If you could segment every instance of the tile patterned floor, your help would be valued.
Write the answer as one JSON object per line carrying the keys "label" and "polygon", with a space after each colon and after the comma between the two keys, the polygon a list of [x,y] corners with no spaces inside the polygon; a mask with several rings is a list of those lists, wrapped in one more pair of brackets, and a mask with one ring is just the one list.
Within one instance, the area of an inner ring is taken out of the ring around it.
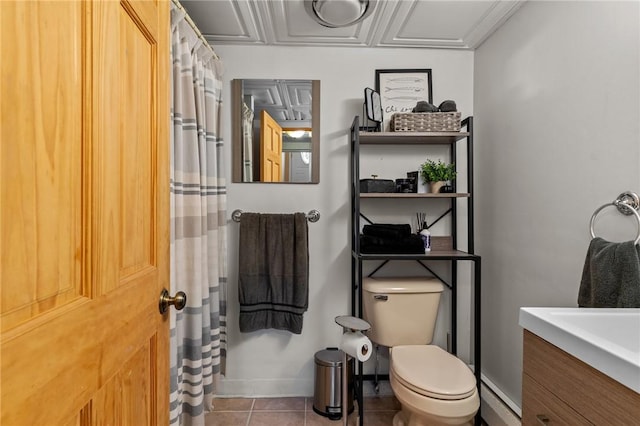
{"label": "tile patterned floor", "polygon": [[[220,398],[214,400],[214,411],[206,415],[206,426],[342,426],[342,420],[332,421],[325,417],[313,412],[313,398],[295,397],[288,398]],[[381,396],[379,397],[367,397],[364,401],[364,417],[366,426],[388,426],[392,424],[392,418],[400,408],[398,401],[392,396]],[[349,426],[357,426],[357,408],[349,417]]]}

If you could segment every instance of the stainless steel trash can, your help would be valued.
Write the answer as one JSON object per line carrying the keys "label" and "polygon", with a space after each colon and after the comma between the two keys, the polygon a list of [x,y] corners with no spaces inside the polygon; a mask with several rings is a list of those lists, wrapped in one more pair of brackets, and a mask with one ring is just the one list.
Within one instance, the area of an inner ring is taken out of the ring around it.
{"label": "stainless steel trash can", "polygon": [[[337,420],[342,418],[342,382],[343,352],[337,348],[328,348],[315,353],[315,387],[313,409],[316,413],[327,417],[332,420]],[[353,360],[349,360],[347,372],[348,376],[348,412],[350,413],[354,410],[353,401]]]}

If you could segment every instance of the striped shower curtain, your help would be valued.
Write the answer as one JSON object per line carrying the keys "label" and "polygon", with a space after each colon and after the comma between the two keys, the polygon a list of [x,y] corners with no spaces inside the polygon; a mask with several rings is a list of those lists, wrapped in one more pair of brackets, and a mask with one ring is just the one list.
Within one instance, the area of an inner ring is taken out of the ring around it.
{"label": "striped shower curtain", "polygon": [[221,84],[220,73],[221,65],[210,50],[204,46],[184,19],[184,12],[172,5],[172,108],[171,115],[173,126],[171,142],[171,292],[184,291],[187,295],[187,305],[181,312],[171,310],[170,371],[170,424],[175,425],[204,425],[204,414],[211,410],[214,387],[225,367],[226,344],[226,191],[223,166],[222,141],[220,137]]}

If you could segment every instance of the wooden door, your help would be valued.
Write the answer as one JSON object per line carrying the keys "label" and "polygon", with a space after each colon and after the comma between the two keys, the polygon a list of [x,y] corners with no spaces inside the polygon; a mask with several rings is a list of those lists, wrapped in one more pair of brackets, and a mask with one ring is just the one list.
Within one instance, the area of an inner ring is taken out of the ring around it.
{"label": "wooden door", "polygon": [[261,113],[260,142],[260,172],[261,182],[280,182],[282,174],[282,128],[277,121],[270,116],[264,109]]}
{"label": "wooden door", "polygon": [[1,63],[1,191],[0,195],[1,307],[1,425],[160,425],[168,423],[168,319],[158,314],[159,291],[168,285],[168,136],[169,6],[166,1],[0,1],[2,58]]}

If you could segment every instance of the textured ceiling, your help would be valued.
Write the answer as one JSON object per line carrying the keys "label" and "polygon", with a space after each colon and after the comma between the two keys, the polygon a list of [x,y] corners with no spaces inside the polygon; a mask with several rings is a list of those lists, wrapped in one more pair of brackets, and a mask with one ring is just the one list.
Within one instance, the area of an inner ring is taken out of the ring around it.
{"label": "textured ceiling", "polygon": [[356,25],[342,28],[328,28],[320,25],[307,14],[302,0],[182,0],[182,4],[207,40],[213,45],[228,44],[332,46],[451,48],[458,49],[475,49],[519,8],[524,0],[502,1],[488,1],[484,0],[468,1],[450,0],[444,1],[422,0],[379,0],[372,15]]}
{"label": "textured ceiling", "polygon": [[311,128],[312,84],[311,80],[279,80],[257,79],[243,80],[243,92],[244,100],[251,108],[259,119],[260,111],[265,110],[283,127],[297,128],[304,127]]}

